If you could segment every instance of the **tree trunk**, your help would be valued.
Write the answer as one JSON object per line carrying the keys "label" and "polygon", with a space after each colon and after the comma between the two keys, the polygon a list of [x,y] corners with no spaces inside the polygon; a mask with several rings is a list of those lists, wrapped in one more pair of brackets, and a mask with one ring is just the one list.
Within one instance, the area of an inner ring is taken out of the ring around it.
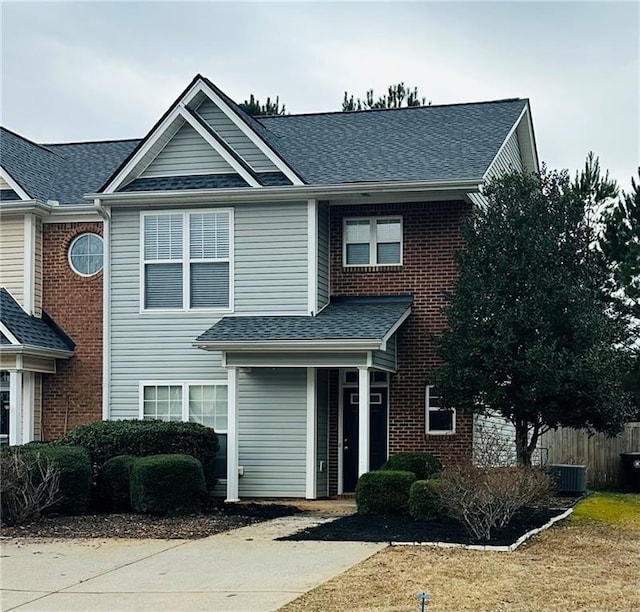
{"label": "tree trunk", "polygon": [[527,467],[531,467],[531,457],[533,452],[530,448],[528,437],[528,423],[523,420],[518,420],[515,422],[516,448],[517,462],[519,466]]}

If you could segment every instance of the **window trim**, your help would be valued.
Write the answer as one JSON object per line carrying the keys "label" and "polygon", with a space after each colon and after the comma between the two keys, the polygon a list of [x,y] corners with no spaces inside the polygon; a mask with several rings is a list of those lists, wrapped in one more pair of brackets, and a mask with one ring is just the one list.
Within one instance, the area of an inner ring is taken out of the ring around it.
{"label": "window trim", "polygon": [[[403,244],[404,240],[403,229],[403,217],[400,215],[379,215],[381,216],[359,217],[344,217],[342,231],[342,260],[343,268],[376,267],[380,268],[385,267],[399,267],[403,265]],[[398,263],[386,264],[381,264],[377,263],[377,234],[376,229],[378,220],[396,220],[400,222],[400,259]],[[369,221],[369,263],[365,264],[351,264],[347,263],[347,243],[347,225],[349,221]]]}
{"label": "window trim", "polygon": [[[74,273],[79,276],[85,278],[91,278],[103,271],[105,263],[104,242],[103,236],[95,232],[86,231],[78,234],[75,236],[69,245],[67,254],[69,266]],[[102,265],[97,271],[90,274],[86,274],[78,270],[73,263],[72,258],[72,251],[78,240],[85,236],[94,236],[100,239],[102,247]]]}
{"label": "window trim", "polygon": [[439,408],[430,408],[430,390],[436,386],[427,384],[425,390],[425,431],[426,435],[437,436],[441,436],[454,435],[456,432],[456,408],[445,409],[452,412],[452,426],[451,430],[434,430],[430,429],[430,421],[429,416],[430,412],[436,412],[442,410]]}
{"label": "window trim", "polygon": [[[170,209],[140,211],[139,223],[139,314],[186,313],[234,313],[234,241],[235,235],[234,208],[226,208],[198,208],[182,210]],[[229,253],[228,257],[229,269],[229,307],[218,308],[214,307],[190,307],[190,263],[224,262],[228,259],[203,259],[190,257],[190,214],[227,213],[229,217]],[[182,215],[183,250],[181,259],[163,260],[146,260],[144,254],[144,218],[148,216],[159,216],[161,215]],[[145,267],[147,263],[180,263],[182,267],[182,308],[145,308]]]}

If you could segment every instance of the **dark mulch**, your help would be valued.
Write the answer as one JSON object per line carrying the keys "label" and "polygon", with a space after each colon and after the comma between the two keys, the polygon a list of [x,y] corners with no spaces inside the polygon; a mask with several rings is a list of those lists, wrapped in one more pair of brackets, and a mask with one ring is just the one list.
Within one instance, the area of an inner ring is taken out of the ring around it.
{"label": "dark mulch", "polygon": [[566,509],[528,508],[519,512],[507,527],[492,532],[491,542],[479,542],[472,539],[459,522],[453,521],[416,521],[408,517],[398,516],[364,515],[349,515],[332,522],[319,525],[279,539],[296,541],[305,540],[382,542],[441,542],[465,544],[473,544],[510,545],[527,532],[543,525],[553,517],[558,515]]}
{"label": "dark mulch", "polygon": [[132,513],[110,514],[91,514],[75,516],[46,516],[28,524],[13,527],[1,526],[0,535],[9,538],[141,538],[164,539],[198,539],[233,529],[299,512],[296,507],[274,504],[224,504],[205,513],[184,516],[158,517]]}

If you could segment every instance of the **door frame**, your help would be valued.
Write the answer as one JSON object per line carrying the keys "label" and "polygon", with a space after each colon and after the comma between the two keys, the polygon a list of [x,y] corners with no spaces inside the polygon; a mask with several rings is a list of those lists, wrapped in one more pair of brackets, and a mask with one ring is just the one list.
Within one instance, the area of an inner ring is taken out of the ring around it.
{"label": "door frame", "polygon": [[[352,368],[339,368],[338,403],[338,442],[337,446],[338,450],[338,459],[337,464],[338,468],[337,489],[337,494],[341,496],[344,492],[344,466],[343,455],[344,433],[344,388],[358,388],[358,383],[349,383],[345,382],[345,372],[355,370]],[[389,435],[390,429],[390,390],[389,373],[379,370],[370,369],[369,372],[378,372],[386,375],[386,381],[374,383],[370,381],[370,392],[375,387],[383,387],[387,389],[386,421],[387,425],[386,439],[387,443],[386,453],[388,458],[390,445]]]}

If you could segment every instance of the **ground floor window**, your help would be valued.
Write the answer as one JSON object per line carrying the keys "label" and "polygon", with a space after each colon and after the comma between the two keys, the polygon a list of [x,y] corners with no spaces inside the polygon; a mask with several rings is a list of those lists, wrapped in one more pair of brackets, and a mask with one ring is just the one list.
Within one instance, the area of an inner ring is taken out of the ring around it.
{"label": "ground floor window", "polygon": [[216,478],[226,478],[227,461],[226,457],[227,441],[227,414],[228,398],[226,381],[172,382],[144,382],[140,384],[140,395],[141,399],[140,418],[147,420],[182,421],[196,422],[214,429],[218,435],[220,447],[216,460]]}
{"label": "ground floor window", "polygon": [[426,390],[426,433],[430,435],[439,435],[455,433],[455,410],[443,407],[441,395],[436,387],[432,385],[427,385]]}

